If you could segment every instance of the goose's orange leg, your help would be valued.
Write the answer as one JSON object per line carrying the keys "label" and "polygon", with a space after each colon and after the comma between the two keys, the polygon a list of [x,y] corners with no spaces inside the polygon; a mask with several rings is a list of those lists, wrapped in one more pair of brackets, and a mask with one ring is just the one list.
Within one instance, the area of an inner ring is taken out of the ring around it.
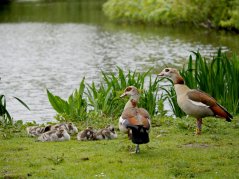
{"label": "goose's orange leg", "polygon": [[198,118],[197,121],[197,125],[196,123],[197,126],[196,131],[196,135],[201,135],[202,125],[202,118]]}

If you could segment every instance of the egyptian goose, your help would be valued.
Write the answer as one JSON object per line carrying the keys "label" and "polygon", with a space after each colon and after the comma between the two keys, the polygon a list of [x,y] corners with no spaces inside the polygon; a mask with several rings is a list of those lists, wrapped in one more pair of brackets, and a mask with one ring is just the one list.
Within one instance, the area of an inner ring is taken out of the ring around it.
{"label": "egyptian goose", "polygon": [[136,107],[139,100],[139,93],[136,87],[132,86],[130,86],[126,88],[124,92],[120,97],[130,96],[129,100],[126,104],[124,108],[123,112],[120,118],[119,119],[119,128],[121,132],[128,133],[128,134],[132,141],[132,142],[136,144],[136,153],[139,153],[139,144],[149,143],[149,131],[151,123],[149,114],[145,109]]}
{"label": "egyptian goose", "polygon": [[230,122],[233,117],[224,107],[217,103],[217,101],[213,98],[204,92],[195,89],[191,89],[187,86],[184,84],[184,80],[177,70],[173,68],[166,68],[157,76],[164,77],[169,77],[173,82],[177,97],[177,102],[180,108],[188,115],[195,117],[197,120],[197,124],[196,133],[197,135],[201,134],[202,118],[209,116],[214,116],[224,118],[226,119],[226,121]]}

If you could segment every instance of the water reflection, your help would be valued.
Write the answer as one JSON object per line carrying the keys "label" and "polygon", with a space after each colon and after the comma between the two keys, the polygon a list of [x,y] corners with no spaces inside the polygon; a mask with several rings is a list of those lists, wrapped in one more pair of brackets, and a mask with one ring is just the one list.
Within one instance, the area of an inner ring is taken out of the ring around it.
{"label": "water reflection", "polygon": [[97,23],[97,24],[105,22],[105,18],[103,12],[102,14],[102,9],[101,5],[106,1],[104,0],[72,0],[68,1],[64,0],[16,0],[11,2],[13,3],[2,5],[0,3],[0,22],[39,22],[62,23],[70,23],[68,22],[75,23]]}

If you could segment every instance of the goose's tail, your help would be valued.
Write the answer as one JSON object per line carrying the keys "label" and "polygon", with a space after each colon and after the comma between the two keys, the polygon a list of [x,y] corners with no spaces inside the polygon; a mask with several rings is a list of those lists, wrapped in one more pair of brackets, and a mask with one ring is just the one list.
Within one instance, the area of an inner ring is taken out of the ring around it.
{"label": "goose's tail", "polygon": [[132,131],[132,142],[136,144],[144,144],[149,142],[149,129],[146,128],[141,125],[128,125],[127,128],[130,128]]}

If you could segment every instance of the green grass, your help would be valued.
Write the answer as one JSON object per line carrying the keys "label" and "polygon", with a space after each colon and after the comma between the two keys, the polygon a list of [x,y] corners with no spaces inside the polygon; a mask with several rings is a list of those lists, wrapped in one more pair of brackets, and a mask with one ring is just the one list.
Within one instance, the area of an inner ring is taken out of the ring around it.
{"label": "green grass", "polygon": [[[152,121],[153,126],[150,133],[150,143],[140,146],[141,150],[140,154],[131,154],[135,147],[124,135],[119,133],[118,139],[106,141],[93,141],[79,142],[73,137],[71,141],[65,142],[53,142],[45,143],[35,142],[35,138],[27,137],[20,124],[16,130],[12,129],[1,129],[0,134],[1,139],[0,150],[0,177],[7,177],[26,178],[30,176],[33,178],[112,178],[238,178],[239,158],[239,142],[238,138],[239,132],[239,117],[237,116],[230,124],[221,119],[211,118],[204,119],[203,130],[202,136],[194,136],[195,119],[191,118],[154,118]],[[96,128],[103,126],[108,123],[112,123],[117,125],[117,120],[106,118],[102,119],[94,119],[87,124],[83,121],[77,124],[79,129],[83,129],[86,125],[90,125]]]}

